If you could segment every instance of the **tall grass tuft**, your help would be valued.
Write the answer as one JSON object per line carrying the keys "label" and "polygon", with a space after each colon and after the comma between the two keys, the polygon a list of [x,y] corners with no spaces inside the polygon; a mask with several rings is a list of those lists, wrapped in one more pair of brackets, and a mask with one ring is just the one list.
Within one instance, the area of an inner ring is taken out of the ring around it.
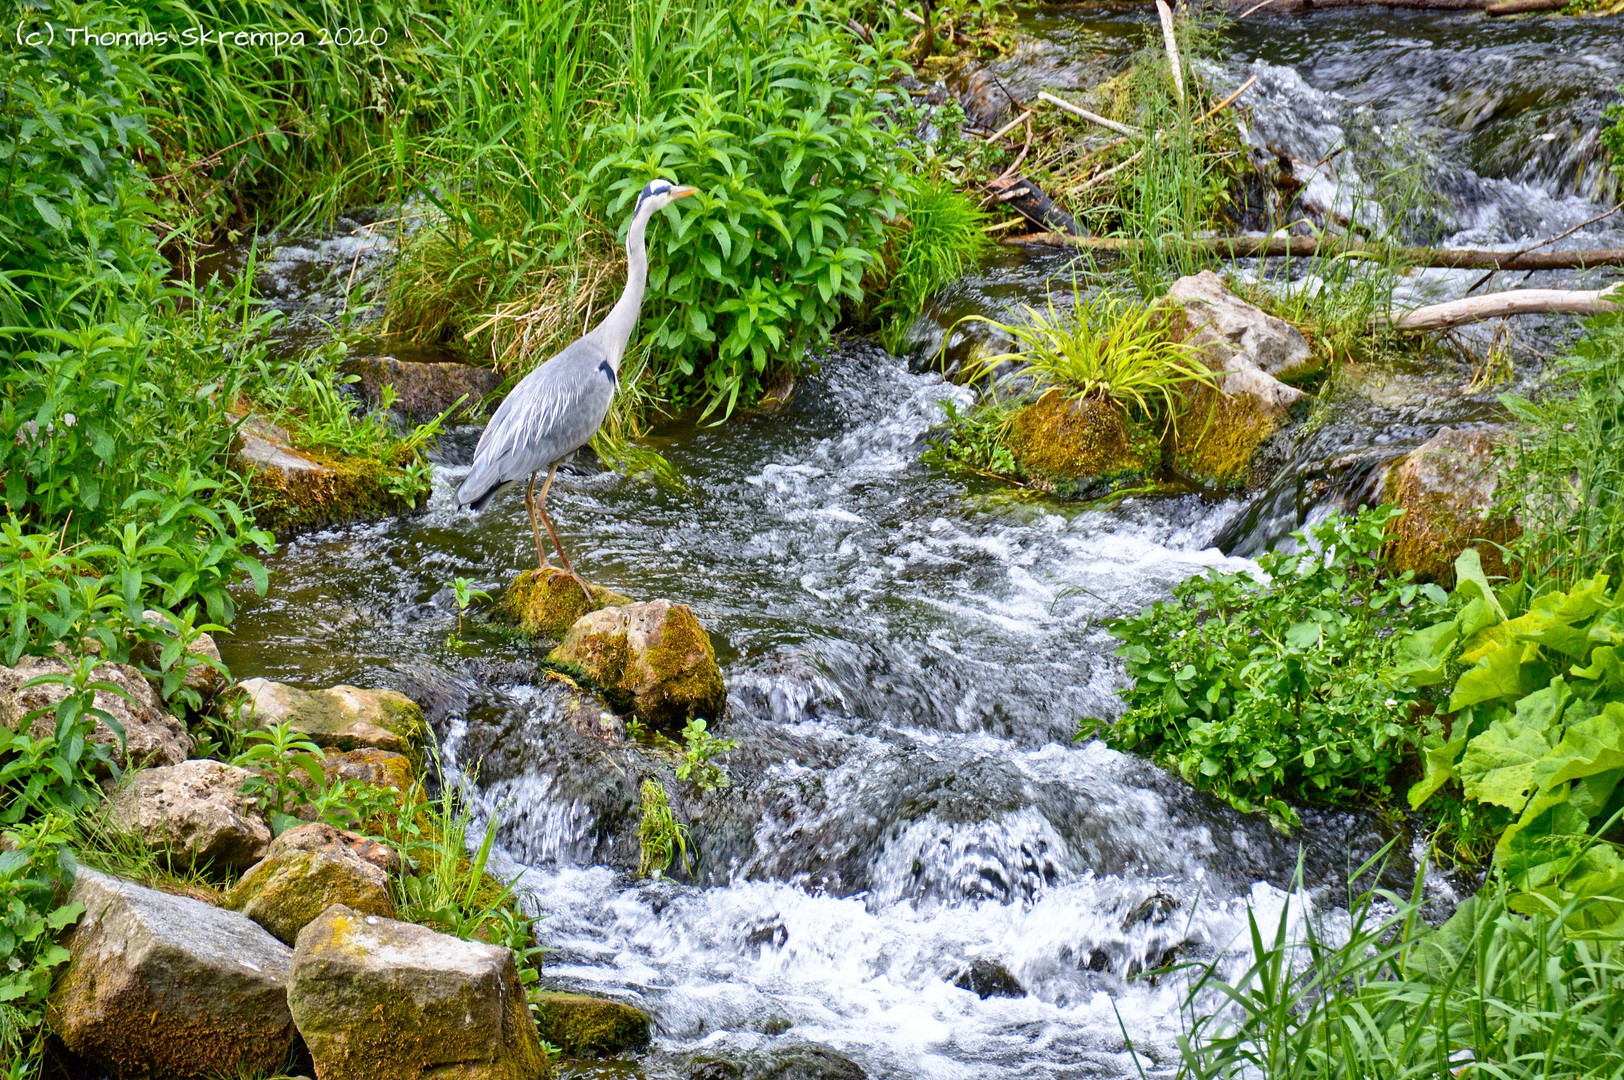
{"label": "tall grass tuft", "polygon": [[1530,918],[1511,910],[1512,892],[1497,880],[1460,905],[1448,922],[1433,930],[1424,921],[1420,875],[1408,895],[1377,889],[1352,898],[1348,936],[1329,934],[1309,912],[1302,941],[1291,941],[1289,904],[1271,928],[1248,912],[1252,962],[1238,977],[1223,978],[1216,964],[1196,967],[1185,998],[1186,1034],[1180,1041],[1183,1075],[1196,1080],[1260,1077],[1276,1080],[1488,1078],[1597,1078],[1624,1074],[1624,939],[1581,933],[1571,924],[1575,909],[1547,910]]}
{"label": "tall grass tuft", "polygon": [[890,248],[885,267],[889,274],[885,295],[875,309],[884,321],[880,339],[891,352],[901,352],[912,318],[921,310],[929,296],[965,272],[994,246],[983,230],[988,215],[950,181],[936,176],[921,176],[903,196],[905,220]]}

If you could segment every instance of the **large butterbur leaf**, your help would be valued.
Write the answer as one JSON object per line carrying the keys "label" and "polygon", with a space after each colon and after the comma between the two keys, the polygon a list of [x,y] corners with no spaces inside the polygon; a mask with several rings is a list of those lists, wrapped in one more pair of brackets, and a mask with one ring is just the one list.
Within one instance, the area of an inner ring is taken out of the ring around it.
{"label": "large butterbur leaf", "polygon": [[1458,767],[1464,791],[1468,798],[1505,807],[1514,811],[1522,810],[1533,785],[1535,768],[1550,750],[1552,743],[1544,729],[1527,724],[1515,717],[1504,717],[1494,721],[1487,730],[1470,741]]}

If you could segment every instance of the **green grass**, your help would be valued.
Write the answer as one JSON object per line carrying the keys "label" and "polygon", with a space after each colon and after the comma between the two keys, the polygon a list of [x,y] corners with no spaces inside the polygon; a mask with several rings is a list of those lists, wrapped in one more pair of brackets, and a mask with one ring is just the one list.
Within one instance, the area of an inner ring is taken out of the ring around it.
{"label": "green grass", "polygon": [[983,231],[989,217],[949,179],[926,175],[903,195],[906,223],[895,235],[886,257],[884,294],[876,308],[883,322],[880,338],[890,351],[900,353],[913,319],[931,295],[964,273],[994,246]]}

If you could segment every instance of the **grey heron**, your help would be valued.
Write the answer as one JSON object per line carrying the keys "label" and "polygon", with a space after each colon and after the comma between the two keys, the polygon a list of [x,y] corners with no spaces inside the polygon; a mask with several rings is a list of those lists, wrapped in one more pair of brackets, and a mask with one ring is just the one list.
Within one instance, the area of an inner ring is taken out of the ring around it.
{"label": "grey heron", "polygon": [[[455,493],[457,504],[481,512],[500,491],[527,477],[526,501],[540,569],[551,568],[541,542],[538,513],[567,572],[591,598],[586,583],[573,569],[546,510],[546,498],[558,467],[591,439],[606,417],[618,383],[618,370],[639,315],[647,278],[646,225],[653,214],[675,200],[696,193],[697,189],[654,179],[639,192],[626,240],[628,270],[623,294],[598,325],[529,373],[501,403],[479,439],[472,468]],[[538,501],[535,496],[535,479],[543,469],[547,472]]]}

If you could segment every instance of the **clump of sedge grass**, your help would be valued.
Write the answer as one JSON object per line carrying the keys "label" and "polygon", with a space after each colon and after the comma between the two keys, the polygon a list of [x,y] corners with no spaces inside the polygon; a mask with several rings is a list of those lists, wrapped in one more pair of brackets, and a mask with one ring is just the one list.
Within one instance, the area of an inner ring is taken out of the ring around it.
{"label": "clump of sedge grass", "polygon": [[914,190],[905,193],[906,225],[900,230],[888,259],[891,273],[886,296],[877,310],[887,321],[881,332],[882,343],[893,353],[901,350],[909,324],[931,294],[961,275],[987,253],[992,244],[983,229],[988,216],[950,180],[936,176],[920,177]]}

